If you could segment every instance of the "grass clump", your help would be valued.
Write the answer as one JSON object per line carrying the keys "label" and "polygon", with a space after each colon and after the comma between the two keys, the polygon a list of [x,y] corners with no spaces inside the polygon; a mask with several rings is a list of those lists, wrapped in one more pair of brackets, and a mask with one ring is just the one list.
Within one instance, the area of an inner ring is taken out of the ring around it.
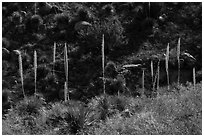
{"label": "grass clump", "polygon": [[13,107],[6,116],[6,120],[5,118],[2,122],[2,126],[4,127],[8,127],[5,129],[4,128],[2,134],[16,135],[20,135],[25,134],[29,135],[34,134],[42,134],[46,128],[46,126],[43,121],[44,109],[43,104],[44,106],[44,101],[42,98],[38,98],[34,96],[32,96],[25,99],[16,104],[17,105]]}
{"label": "grass clump", "polygon": [[42,97],[38,96],[36,97],[32,96],[28,98],[23,100],[18,103],[17,104],[15,107],[15,111],[21,116],[27,115],[31,115],[36,116],[40,114],[40,111],[43,106],[45,103],[44,99]]}
{"label": "grass clump", "polygon": [[87,108],[85,108],[84,104],[80,102],[74,101],[68,101],[65,103],[58,103],[52,104],[51,109],[48,110],[46,114],[46,124],[51,128],[55,135],[56,134],[76,134],[85,128],[88,123],[88,116],[89,112]]}

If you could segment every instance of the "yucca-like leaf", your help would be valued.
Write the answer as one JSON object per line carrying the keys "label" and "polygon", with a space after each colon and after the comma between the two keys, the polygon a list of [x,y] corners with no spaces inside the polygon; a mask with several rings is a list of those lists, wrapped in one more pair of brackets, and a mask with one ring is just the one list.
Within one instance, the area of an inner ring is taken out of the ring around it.
{"label": "yucca-like leaf", "polygon": [[[66,87],[68,90],[68,59],[67,46],[65,42],[64,53],[64,63],[65,69],[66,83]],[[68,94],[68,92],[66,93]],[[69,96],[70,95],[68,95],[68,96]]]}
{"label": "yucca-like leaf", "polygon": [[193,78],[194,90],[195,88],[196,81],[195,74],[195,66],[193,69]]}
{"label": "yucca-like leaf", "polygon": [[34,75],[35,79],[34,77],[35,81],[35,95],[37,92],[37,84],[36,86],[37,78],[37,53],[35,49],[34,54]]}
{"label": "yucca-like leaf", "polygon": [[167,79],[168,91],[170,87],[169,86],[169,70],[168,66],[169,58],[169,44],[168,42],[166,53],[166,58],[165,63],[166,61],[166,69]]}
{"label": "yucca-like leaf", "polygon": [[177,49],[177,53],[178,67],[178,86],[180,82],[179,83],[180,79],[180,37],[178,40]]}
{"label": "yucca-like leaf", "polygon": [[103,78],[103,91],[105,95],[105,80],[104,75],[105,71],[104,66],[105,68],[105,61],[104,48],[104,35],[103,33],[102,40],[102,64]]}

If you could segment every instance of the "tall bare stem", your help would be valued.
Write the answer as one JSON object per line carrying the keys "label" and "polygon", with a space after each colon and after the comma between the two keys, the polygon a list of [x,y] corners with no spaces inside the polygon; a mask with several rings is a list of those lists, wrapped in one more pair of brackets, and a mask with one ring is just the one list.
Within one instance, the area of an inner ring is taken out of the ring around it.
{"label": "tall bare stem", "polygon": [[55,61],[56,61],[55,57],[56,53],[56,42],[54,42],[53,53],[53,75],[54,73]]}
{"label": "tall bare stem", "polygon": [[166,69],[167,79],[168,91],[170,89],[169,82],[169,70],[168,66],[169,58],[169,42],[167,46],[166,57]]}
{"label": "tall bare stem", "polygon": [[144,96],[144,90],[145,92],[144,83],[145,71],[144,67],[143,69],[142,67],[142,96]]}
{"label": "tall bare stem", "polygon": [[104,75],[105,71],[104,66],[105,68],[105,61],[104,48],[104,35],[103,33],[102,40],[102,64],[103,78],[103,91],[105,95],[105,79]]}
{"label": "tall bare stem", "polygon": [[37,84],[36,86],[37,78],[37,53],[35,49],[34,54],[34,68],[35,82],[35,96],[37,92]]}
{"label": "tall bare stem", "polygon": [[[67,47],[66,43],[65,42],[64,53],[64,63],[65,69],[66,83],[66,88],[68,91],[68,60]],[[69,93],[67,90],[68,100],[69,98]]]}
{"label": "tall bare stem", "polygon": [[151,68],[151,72],[152,82],[152,86],[154,82],[154,78],[153,65],[153,61],[151,59],[151,65],[150,63]]}
{"label": "tall bare stem", "polygon": [[177,50],[177,54],[178,66],[178,86],[180,82],[180,37],[178,40]]}
{"label": "tall bare stem", "polygon": [[158,65],[157,72],[158,70],[157,74],[158,78],[157,79],[157,91],[159,89],[159,85],[160,73],[160,60],[158,61]]}
{"label": "tall bare stem", "polygon": [[21,52],[17,50],[16,51],[18,55],[19,65],[19,73],[21,78],[22,90],[24,98],[26,98],[25,92],[24,89],[24,85],[23,72],[22,59]]}
{"label": "tall bare stem", "polygon": [[193,69],[193,80],[194,90],[195,88],[196,83],[195,72],[195,66]]}

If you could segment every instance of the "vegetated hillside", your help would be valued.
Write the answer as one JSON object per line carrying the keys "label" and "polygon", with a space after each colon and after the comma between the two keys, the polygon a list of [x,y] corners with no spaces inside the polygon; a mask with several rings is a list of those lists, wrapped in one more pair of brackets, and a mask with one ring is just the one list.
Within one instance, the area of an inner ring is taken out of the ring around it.
{"label": "vegetated hillside", "polygon": [[[44,2],[28,3],[24,2],[18,3],[12,3],[2,2],[2,62],[3,68],[2,72],[3,102],[3,133],[8,134],[112,134],[107,131],[111,125],[109,122],[114,121],[113,115],[118,120],[119,115],[126,115],[125,108],[123,101],[132,99],[134,104],[143,91],[146,97],[159,99],[152,90],[152,81],[150,71],[150,61],[153,61],[154,69],[155,73],[160,59],[161,76],[160,74],[160,86],[166,86],[165,59],[166,47],[169,42],[170,48],[170,58],[169,63],[170,85],[177,81],[177,71],[178,66],[176,58],[176,51],[178,40],[180,37],[181,59],[181,78],[180,82],[185,85],[187,81],[192,81],[192,69],[196,68],[196,80],[201,82],[202,54],[202,3],[181,3],[177,2],[171,3],[148,3],[142,2],[138,3],[134,2],[124,3],[106,3],[102,2],[92,3],[48,3]],[[139,124],[137,130],[130,129],[126,132],[125,126],[116,128],[113,134],[201,134],[200,118],[200,109],[197,114],[192,114],[197,121],[192,127],[177,129],[173,121],[170,121],[169,125],[160,125],[155,116],[151,115],[153,112],[148,109],[150,116],[157,122],[156,129],[152,129],[149,124],[143,131]],[[64,85],[66,80],[65,67],[64,47],[66,44],[68,48],[68,89],[70,101],[64,104]],[[103,91],[102,64],[102,37],[104,35],[105,66],[106,88],[106,95],[102,95]],[[19,76],[19,57],[18,53],[21,53],[22,61],[23,76]],[[34,50],[37,54],[37,76],[35,80],[34,65]],[[142,68],[146,68],[144,84],[145,90],[141,90],[142,86]],[[141,116],[132,111],[131,118],[135,120]],[[141,67],[133,68],[128,68],[123,66],[128,64],[138,65]],[[116,107],[113,112],[109,112],[110,103],[114,104],[110,107]],[[173,103],[176,103],[183,100],[177,97]],[[160,131],[157,127],[164,126],[164,131]],[[143,103],[152,104],[145,100],[141,99]],[[99,109],[98,112],[91,112],[95,108]],[[38,95],[33,97],[36,88]],[[194,96],[193,89],[188,92]],[[21,88],[25,90],[25,99]],[[193,131],[196,126],[199,130]],[[175,94],[172,98],[176,97],[177,89]],[[178,116],[169,118],[172,120]],[[195,91],[201,92],[200,88]],[[117,95],[125,96],[120,98]],[[177,105],[176,109],[181,109]],[[101,130],[96,129],[100,126]],[[24,82],[22,86],[22,77]],[[118,122],[119,126],[123,126]],[[90,116],[87,121],[87,116]]]}

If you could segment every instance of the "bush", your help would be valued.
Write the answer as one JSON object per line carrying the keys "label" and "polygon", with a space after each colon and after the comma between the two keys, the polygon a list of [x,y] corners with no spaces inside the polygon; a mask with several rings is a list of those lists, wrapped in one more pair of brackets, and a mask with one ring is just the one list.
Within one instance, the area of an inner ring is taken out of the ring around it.
{"label": "bush", "polygon": [[87,120],[89,111],[88,110],[83,104],[83,103],[75,101],[69,101],[65,103],[58,103],[52,104],[51,109],[46,112],[46,123],[49,127],[51,129],[54,131],[54,134],[76,134],[85,127],[88,121]]}
{"label": "bush", "polygon": [[13,135],[24,134],[29,134],[27,135],[34,134],[43,134],[41,133],[45,132],[46,126],[43,119],[44,117],[44,110],[45,108],[43,106],[45,103],[43,99],[39,97],[39,98],[32,96],[25,99],[16,104],[17,105],[13,107],[6,116],[6,119],[3,120],[3,127],[7,127],[8,128],[3,128],[3,134],[9,134]]}
{"label": "bush", "polygon": [[95,121],[104,120],[106,119],[109,113],[110,107],[110,105],[108,101],[108,97],[105,93],[105,95],[102,95],[93,99],[88,103],[88,107],[94,112],[92,118],[93,116],[93,118]]}
{"label": "bush", "polygon": [[18,103],[17,104],[15,107],[15,109],[16,113],[20,116],[30,115],[35,116],[37,117],[40,113],[41,109],[43,106],[44,105],[46,104],[45,101],[41,95],[37,96],[39,95],[35,96],[32,96],[24,99]]}
{"label": "bush", "polygon": [[162,125],[159,124],[155,119],[153,113],[145,112],[147,113],[144,113],[136,114],[129,118],[125,118],[123,117],[119,114],[114,116],[115,117],[108,118],[106,122],[104,123],[102,122],[97,125],[98,126],[93,127],[89,130],[89,134],[100,135],[140,135],[144,134],[146,135],[155,134],[159,134],[159,130],[160,130]]}

